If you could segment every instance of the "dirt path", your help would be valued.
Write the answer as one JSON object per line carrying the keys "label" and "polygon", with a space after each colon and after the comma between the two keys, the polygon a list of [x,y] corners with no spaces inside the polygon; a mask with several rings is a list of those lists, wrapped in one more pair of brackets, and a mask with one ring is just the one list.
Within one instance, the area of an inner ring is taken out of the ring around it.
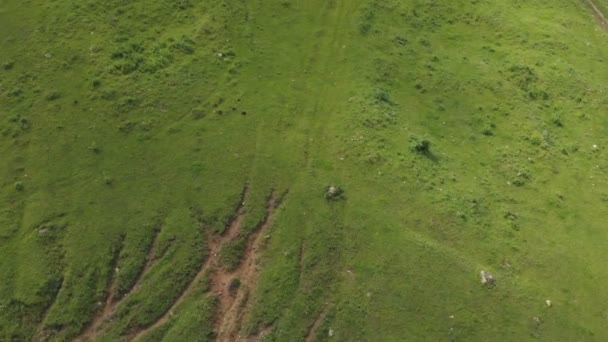
{"label": "dirt path", "polygon": [[[214,324],[218,341],[236,341],[246,338],[238,335],[242,319],[249,296],[254,291],[257,281],[258,266],[257,264],[264,241],[267,237],[266,233],[272,223],[275,206],[275,196],[273,192],[268,199],[265,218],[255,231],[248,239],[244,255],[237,269],[231,272],[220,269],[212,275],[211,288],[212,293],[217,294],[219,298],[219,304],[217,310]],[[236,278],[241,283],[236,290],[230,291],[230,283]]]}
{"label": "dirt path", "polygon": [[220,249],[221,244],[220,239],[216,236],[209,234],[208,243],[210,247],[209,252],[209,256],[203,264],[196,275],[177,299],[165,313],[156,321],[151,325],[142,329],[137,330],[131,333],[128,337],[129,341],[135,340],[165,323],[173,316],[173,312],[194,289],[195,286],[204,275],[209,268],[209,266],[215,262]]}
{"label": "dirt path", "polygon": [[314,341],[316,336],[317,336],[318,330],[323,322],[324,322],[327,315],[327,310],[325,309],[313,323],[310,327],[307,334],[306,333],[305,342],[312,342]]}
{"label": "dirt path", "polygon": [[156,249],[156,242],[161,229],[156,230],[146,256],[146,261],[144,266],[138,275],[131,288],[118,299],[116,303],[113,303],[113,308],[117,307],[127,296],[133,292],[137,291],[141,285],[141,281],[144,275],[148,272],[155,262],[156,260],[154,257]]}
{"label": "dirt path", "polygon": [[118,264],[121,252],[124,246],[124,235],[119,243],[119,247],[114,254],[112,259],[110,272],[111,272],[107,285],[105,299],[103,303],[103,307],[95,313],[94,317],[90,323],[75,340],[76,341],[94,340],[98,333],[103,322],[109,317],[113,310],[113,304],[115,300],[115,296],[118,282]]}
{"label": "dirt path", "polygon": [[593,0],[583,0],[591,9],[595,18],[603,29],[608,31],[608,20],[604,14],[594,2]]}
{"label": "dirt path", "polygon": [[75,341],[84,341],[93,340],[96,338],[101,326],[106,319],[110,316],[113,311],[114,293],[115,295],[117,284],[117,273],[115,265],[112,268],[112,273],[110,284],[108,288],[105,302],[103,308],[95,315],[93,319],[89,325],[80,336],[75,339]]}
{"label": "dirt path", "polygon": [[[219,257],[221,248],[226,244],[240,237],[241,227],[245,214],[244,206],[248,190],[245,188],[238,206],[235,211],[235,216],[222,235],[208,233],[207,242],[209,249],[209,255],[194,278],[178,298],[171,306],[158,320],[148,327],[135,331],[128,336],[128,340],[136,340],[144,335],[169,321],[173,315],[174,310],[191,294],[201,278],[207,274],[211,274],[210,294],[218,296],[218,303],[214,320],[214,327],[218,341],[232,341],[243,339],[238,334],[246,303],[250,293],[254,292],[257,276],[257,260],[267,232],[272,222],[275,205],[275,196],[273,191],[268,199],[265,218],[255,231],[248,238],[244,254],[238,267],[233,272],[228,272],[221,267]],[[237,279],[241,282],[238,287],[231,290],[229,286],[233,279]]]}

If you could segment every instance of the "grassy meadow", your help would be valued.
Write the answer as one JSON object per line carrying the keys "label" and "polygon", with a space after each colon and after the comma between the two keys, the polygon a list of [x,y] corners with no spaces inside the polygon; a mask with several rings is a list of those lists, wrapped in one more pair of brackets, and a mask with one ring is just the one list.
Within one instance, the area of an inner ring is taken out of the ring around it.
{"label": "grassy meadow", "polygon": [[[260,270],[238,289],[245,300],[238,304],[237,335],[263,341],[608,341],[608,263],[608,37],[585,2],[565,0],[428,1],[414,0],[230,0],[80,1],[0,0],[0,341],[87,341],[206,341],[218,339],[217,325],[222,299],[214,290],[213,272],[234,272],[247,257],[249,243],[269,220],[255,263]],[[334,185],[345,191],[341,198],[326,198],[326,187]],[[480,271],[489,271],[496,280],[491,286],[481,285]],[[241,233],[231,239],[229,226],[239,220]],[[220,237],[227,239],[217,254],[210,246]],[[267,206],[269,197],[277,198],[271,219]],[[608,11],[608,0],[595,0],[598,7]],[[111,314],[94,324],[106,307]]]}

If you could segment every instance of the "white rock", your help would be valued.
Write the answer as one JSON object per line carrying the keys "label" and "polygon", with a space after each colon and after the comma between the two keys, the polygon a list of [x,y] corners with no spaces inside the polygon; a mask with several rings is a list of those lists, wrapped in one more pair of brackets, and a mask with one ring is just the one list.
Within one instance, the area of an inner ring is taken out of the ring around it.
{"label": "white rock", "polygon": [[547,306],[550,307],[552,306],[552,304],[551,300],[548,299],[545,301]]}
{"label": "white rock", "polygon": [[483,270],[480,272],[481,280],[482,284],[486,285],[490,285],[494,284],[495,281],[494,278],[489,272]]}

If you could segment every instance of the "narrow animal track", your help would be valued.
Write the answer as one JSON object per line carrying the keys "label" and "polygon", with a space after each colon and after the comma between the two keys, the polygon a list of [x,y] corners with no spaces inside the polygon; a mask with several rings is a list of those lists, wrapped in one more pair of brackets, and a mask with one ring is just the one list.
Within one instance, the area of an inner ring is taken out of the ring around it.
{"label": "narrow animal track", "polygon": [[[267,236],[266,234],[272,223],[276,200],[274,192],[272,192],[268,199],[265,218],[248,239],[246,249],[239,265],[234,271],[230,272],[220,269],[212,275],[211,291],[219,297],[219,301],[214,324],[218,341],[236,341],[245,339],[247,338],[238,335],[249,297],[255,288],[257,283],[258,261],[263,244]],[[240,285],[234,293],[230,293],[230,285],[233,279],[238,279]]]}
{"label": "narrow animal track", "polygon": [[305,338],[305,342],[312,342],[316,339],[315,338],[317,335],[318,330],[322,324],[324,322],[328,312],[326,308],[317,318],[310,327],[307,333]]}
{"label": "narrow animal track", "polygon": [[[168,322],[173,315],[174,310],[192,293],[201,278],[207,274],[211,274],[211,285],[210,293],[218,296],[218,303],[214,323],[217,339],[221,341],[236,340],[243,313],[242,306],[246,304],[248,295],[255,287],[257,268],[257,260],[266,232],[270,226],[275,208],[275,197],[273,191],[269,197],[265,217],[248,239],[244,255],[238,267],[233,272],[222,269],[219,258],[221,248],[227,243],[239,237],[243,220],[246,213],[244,207],[249,188],[245,187],[242,193],[240,201],[235,211],[235,215],[222,234],[217,234],[211,231],[207,232],[207,242],[209,254],[194,278],[173,304],[159,319],[149,326],[135,331],[128,335],[128,340],[136,340],[144,335]],[[228,287],[233,279],[240,279],[240,287],[235,291],[231,291]]]}
{"label": "narrow animal track", "polygon": [[235,211],[235,215],[228,225],[224,234],[228,236],[229,239],[235,239],[239,235],[241,226],[244,218],[244,206],[249,190],[248,186],[245,186],[241,194],[239,202]]}
{"label": "narrow animal track", "polygon": [[155,229],[153,237],[147,252],[144,266],[131,287],[121,298],[116,298],[118,283],[118,273],[117,268],[120,254],[120,250],[116,255],[112,267],[112,274],[105,301],[102,310],[98,311],[89,325],[80,336],[74,340],[78,341],[95,340],[101,331],[104,323],[111,317],[115,310],[129,294],[135,291],[139,288],[141,280],[144,274],[146,274],[152,266],[155,260],[154,256],[157,239],[161,229]]}
{"label": "narrow animal track", "polygon": [[205,274],[209,267],[217,257],[221,243],[219,238],[211,234],[208,235],[209,252],[209,256],[203,264],[195,276],[178,298],[164,314],[151,325],[134,331],[127,337],[129,341],[135,340],[158,327],[164,324],[173,316],[173,312],[194,289],[196,285]]}
{"label": "narrow animal track", "polygon": [[595,3],[593,0],[583,0],[590,8],[593,12],[594,17],[595,17],[600,25],[604,30],[608,30],[608,20],[604,14],[600,9]]}
{"label": "narrow animal track", "polygon": [[101,326],[105,320],[111,313],[113,309],[114,296],[116,292],[117,284],[117,270],[120,254],[124,246],[124,235],[119,242],[119,247],[114,253],[111,264],[110,269],[111,272],[106,289],[105,299],[101,310],[97,311],[89,325],[85,329],[75,340],[80,341],[94,339]]}
{"label": "narrow animal track", "polygon": [[133,283],[133,284],[129,290],[123,294],[121,296],[113,306],[114,307],[118,306],[127,296],[133,292],[137,291],[141,285],[141,281],[143,277],[150,269],[158,258],[154,257],[156,250],[156,243],[161,229],[156,229],[153,237],[147,252],[144,266]]}

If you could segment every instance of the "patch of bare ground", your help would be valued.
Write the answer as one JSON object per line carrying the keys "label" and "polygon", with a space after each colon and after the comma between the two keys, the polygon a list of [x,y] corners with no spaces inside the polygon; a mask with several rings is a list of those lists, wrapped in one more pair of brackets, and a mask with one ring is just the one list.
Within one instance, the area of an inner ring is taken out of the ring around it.
{"label": "patch of bare ground", "polygon": [[268,199],[265,217],[248,239],[244,254],[239,265],[234,271],[230,272],[218,268],[212,276],[211,283],[211,289],[212,293],[218,296],[219,301],[216,311],[214,325],[218,341],[244,341],[249,339],[245,336],[240,336],[239,333],[243,316],[246,310],[249,294],[253,293],[257,283],[258,263],[262,248],[267,237],[267,233],[273,221],[276,197],[273,191]]}
{"label": "patch of bare ground", "polygon": [[120,253],[124,245],[124,237],[122,237],[120,243],[120,247],[115,251],[111,261],[110,276],[109,276],[106,288],[104,301],[99,303],[101,305],[101,309],[96,312],[92,320],[89,324],[75,340],[77,341],[90,340],[94,339],[101,325],[110,314],[112,310],[112,304],[114,301],[114,296],[116,292],[117,282],[118,264]]}
{"label": "patch of bare ground", "polygon": [[[241,232],[241,227],[245,214],[244,206],[249,188],[245,187],[242,193],[239,204],[235,211],[235,215],[221,235],[208,231],[207,236],[208,251],[209,255],[194,278],[171,306],[159,319],[149,326],[135,331],[128,336],[128,340],[135,340],[169,321],[173,315],[174,310],[192,293],[200,279],[206,274],[210,274],[211,281],[210,290],[211,294],[219,296],[214,323],[217,339],[221,341],[232,341],[237,340],[237,335],[243,313],[242,309],[246,303],[249,291],[255,287],[255,283],[257,271],[257,261],[265,234],[270,225],[275,207],[275,201],[274,192],[270,195],[264,220],[251,235],[248,240],[244,255],[238,267],[234,271],[229,272],[221,268],[219,257],[222,246],[231,241],[238,238]],[[238,279],[239,283],[238,287],[230,286],[233,279]]]}
{"label": "patch of bare ground", "polygon": [[239,202],[235,211],[235,214],[230,221],[226,227],[226,229],[223,234],[230,240],[235,239],[239,235],[242,224],[245,215],[245,210],[244,205],[249,191],[249,187],[245,186],[241,194]]}
{"label": "patch of bare ground", "polygon": [[599,24],[603,29],[608,31],[608,20],[604,14],[600,9],[595,3],[593,0],[583,0],[588,6],[592,11],[594,16],[598,22]]}
{"label": "patch of bare ground", "polygon": [[117,267],[120,253],[120,250],[115,256],[112,267],[112,274],[102,309],[96,313],[91,322],[79,336],[74,341],[80,341],[95,340],[101,332],[103,324],[110,319],[116,308],[128,295],[138,289],[143,275],[147,273],[152,266],[155,260],[154,258],[156,242],[160,229],[155,229],[153,237],[147,252],[144,266],[138,275],[132,286],[121,298],[117,298],[117,278],[119,270]]}
{"label": "patch of bare ground", "polygon": [[273,325],[262,326],[255,334],[247,337],[242,337],[241,336],[240,341],[245,342],[257,342],[262,341],[265,337],[271,333],[274,327]]}
{"label": "patch of bare ground", "polygon": [[305,338],[305,342],[312,342],[314,341],[316,336],[317,336],[318,330],[324,321],[328,313],[328,309],[324,309],[321,314],[317,317],[311,326],[310,326]]}
{"label": "patch of bare ground", "polygon": [[136,279],[130,289],[126,292],[114,303],[113,308],[117,307],[128,295],[136,291],[140,288],[142,279],[145,274],[147,274],[150,269],[154,264],[158,258],[155,258],[156,244],[157,239],[160,232],[160,228],[154,231],[154,236],[151,243],[146,256],[146,261],[143,268],[139,273]]}

